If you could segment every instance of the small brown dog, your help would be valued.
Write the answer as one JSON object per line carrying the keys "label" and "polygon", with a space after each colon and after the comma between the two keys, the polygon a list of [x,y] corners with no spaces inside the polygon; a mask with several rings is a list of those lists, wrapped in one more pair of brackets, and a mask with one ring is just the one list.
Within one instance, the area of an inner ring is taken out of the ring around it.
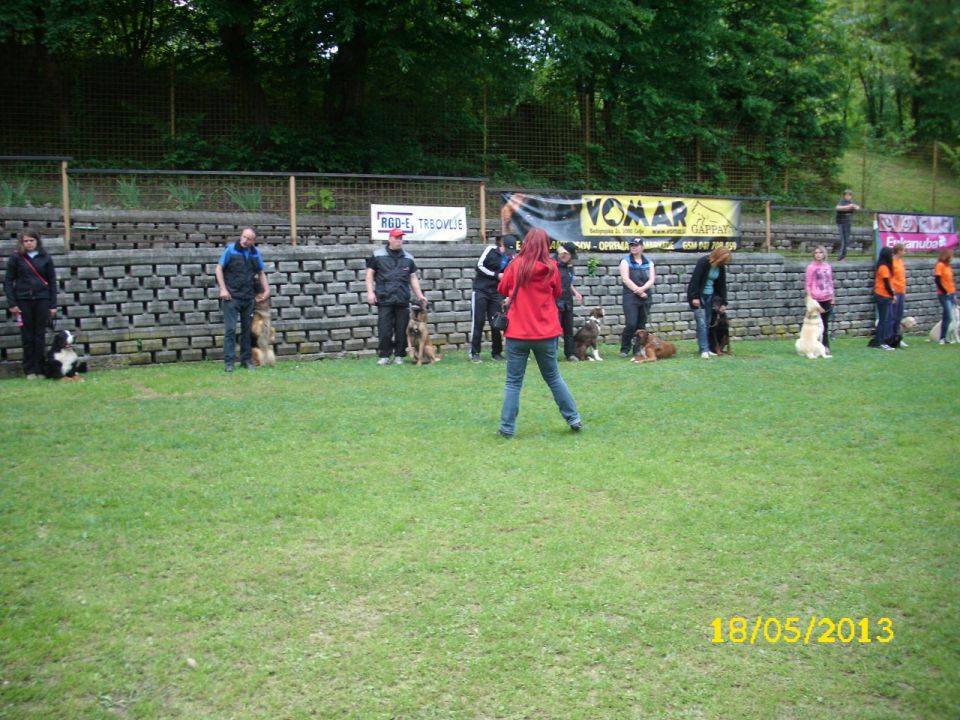
{"label": "small brown dog", "polygon": [[604,318],[604,309],[598,306],[591,310],[590,314],[586,317],[584,326],[579,329],[574,336],[575,350],[575,355],[579,360],[602,361],[598,349],[600,334]]}
{"label": "small brown dog", "polygon": [[428,315],[425,303],[422,304],[411,302],[410,307],[410,316],[406,330],[407,350],[412,362],[415,359],[418,366],[422,366],[425,359],[429,363],[438,362],[443,356],[437,353],[429,334],[428,323]]}
{"label": "small brown dog", "polygon": [[636,331],[634,341],[635,355],[631,362],[635,363],[654,362],[658,360],[670,358],[676,356],[676,347],[673,343],[659,339],[658,337],[646,330],[641,329]]}
{"label": "small brown dog", "polygon": [[277,363],[273,347],[276,337],[276,330],[272,327],[271,314],[272,310],[269,297],[264,300],[256,302],[251,326],[252,362],[256,367],[268,366],[273,367]]}

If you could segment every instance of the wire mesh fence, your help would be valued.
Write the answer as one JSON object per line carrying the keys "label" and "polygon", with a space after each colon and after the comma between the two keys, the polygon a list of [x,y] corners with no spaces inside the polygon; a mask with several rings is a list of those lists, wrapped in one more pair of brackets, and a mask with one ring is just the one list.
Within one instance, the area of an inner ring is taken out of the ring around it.
{"label": "wire mesh fence", "polygon": [[[532,98],[511,104],[494,89],[468,81],[419,103],[398,103],[390,93],[370,100],[370,123],[391,139],[395,158],[370,158],[362,136],[354,145],[339,148],[336,139],[300,148],[303,127],[323,124],[320,98],[280,80],[266,85],[267,113],[273,124],[261,128],[264,150],[235,158],[238,139],[249,138],[252,126],[225,68],[208,58],[201,66],[188,57],[173,57],[137,68],[103,58],[79,60],[59,69],[57,88],[40,79],[21,52],[1,55],[9,71],[0,75],[7,112],[0,126],[0,153],[60,153],[77,157],[82,164],[156,168],[163,167],[323,170],[375,170],[381,173],[479,176],[531,186],[591,187],[597,185],[650,192],[723,192],[733,195],[773,195],[792,198],[799,204],[815,204],[840,191],[822,163],[784,151],[777,165],[769,162],[770,143],[780,142],[789,150],[789,138],[767,139],[732,130],[712,147],[694,138],[676,141],[668,174],[651,177],[645,158],[603,121],[601,108],[592,108],[574,93]],[[932,142],[904,149],[864,136],[858,150],[844,154],[840,147],[822,147],[823,158],[842,157],[839,178],[854,188],[863,205],[911,210],[881,187],[880,178],[892,175],[902,180],[903,195],[923,198],[923,210],[960,213],[956,152]],[[171,206],[186,202],[226,209],[257,202],[269,209],[275,192],[266,181],[238,183],[233,200],[212,182],[200,189],[202,199],[190,195],[191,182],[182,189],[166,177],[153,187],[144,180],[141,201]],[[331,184],[305,182],[311,210],[331,203],[324,190],[339,193]],[[138,200],[129,179],[112,193],[111,204]],[[31,190],[40,204],[53,202],[37,177]],[[90,191],[79,188],[79,204],[88,200]]]}

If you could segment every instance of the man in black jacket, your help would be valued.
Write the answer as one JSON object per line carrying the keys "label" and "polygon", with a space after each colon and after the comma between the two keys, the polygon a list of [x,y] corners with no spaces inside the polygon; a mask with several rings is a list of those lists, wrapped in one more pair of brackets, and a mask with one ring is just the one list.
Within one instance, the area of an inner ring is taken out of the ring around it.
{"label": "man in black jacket", "polygon": [[409,305],[411,298],[411,290],[421,304],[425,305],[427,301],[422,292],[416,273],[416,265],[413,256],[403,249],[403,230],[394,227],[390,232],[386,247],[378,249],[366,261],[365,283],[368,303],[378,307],[378,365],[390,364],[390,354],[394,355],[394,364],[402,364],[406,351],[406,329],[409,319]]}
{"label": "man in black jacket", "polygon": [[[496,244],[486,246],[477,262],[471,299],[472,328],[470,358],[471,362],[479,363],[484,326],[493,316],[500,307],[503,299],[497,291],[498,284],[516,249],[517,239],[515,235],[509,234],[497,238]],[[491,326],[492,356],[493,360],[503,360],[503,348],[502,333]]]}
{"label": "man in black jacket", "polygon": [[236,327],[240,321],[240,358],[241,367],[253,370],[251,334],[252,319],[256,301],[266,300],[270,294],[262,258],[255,245],[256,232],[250,227],[243,229],[239,241],[226,247],[215,269],[225,326],[224,345],[224,370],[232,373],[235,361]]}

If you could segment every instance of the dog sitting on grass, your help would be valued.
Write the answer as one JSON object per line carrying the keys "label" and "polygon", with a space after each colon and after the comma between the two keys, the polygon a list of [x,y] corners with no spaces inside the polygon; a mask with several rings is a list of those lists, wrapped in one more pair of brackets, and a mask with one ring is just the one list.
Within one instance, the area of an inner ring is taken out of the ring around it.
{"label": "dog sitting on grass", "polygon": [[598,350],[600,334],[605,314],[603,308],[598,306],[593,308],[585,320],[585,324],[574,334],[574,354],[579,360],[602,361]]}
{"label": "dog sitting on grass", "polygon": [[825,358],[832,357],[823,344],[824,324],[821,316],[824,311],[820,304],[807,294],[805,304],[805,313],[799,336],[795,344],[798,354],[803,355],[810,359]]}
{"label": "dog sitting on grass", "polygon": [[69,330],[60,330],[54,334],[53,340],[46,357],[44,374],[48,379],[84,382],[78,373],[87,373],[87,363],[80,360],[78,355],[73,347],[74,337]]}
{"label": "dog sitting on grass", "polygon": [[429,334],[427,308],[425,303],[411,302],[410,307],[410,315],[406,331],[407,351],[412,363],[414,360],[418,366],[422,366],[425,359],[428,364],[441,360],[443,356],[438,354]]}
{"label": "dog sitting on grass", "polygon": [[270,298],[256,301],[251,327],[252,361],[254,365],[258,367],[266,366],[275,367],[276,359],[273,347],[276,337],[276,332],[272,325],[271,317],[272,309]]}

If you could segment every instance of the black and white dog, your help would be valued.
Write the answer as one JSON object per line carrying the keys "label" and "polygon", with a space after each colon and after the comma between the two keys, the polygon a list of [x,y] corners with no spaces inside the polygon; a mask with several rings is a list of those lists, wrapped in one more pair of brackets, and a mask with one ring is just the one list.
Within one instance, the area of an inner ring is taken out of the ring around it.
{"label": "black and white dog", "polygon": [[65,329],[56,332],[46,357],[45,376],[49,379],[64,379],[82,381],[78,373],[87,373],[87,362],[81,362],[73,346],[74,335]]}

